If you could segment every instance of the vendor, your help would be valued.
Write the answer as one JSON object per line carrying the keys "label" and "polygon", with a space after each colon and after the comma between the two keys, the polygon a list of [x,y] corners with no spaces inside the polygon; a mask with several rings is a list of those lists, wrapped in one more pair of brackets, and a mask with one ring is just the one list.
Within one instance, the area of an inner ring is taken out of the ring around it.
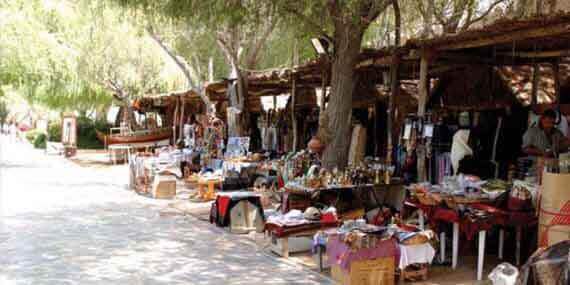
{"label": "vendor", "polygon": [[555,156],[562,151],[566,151],[570,142],[555,126],[556,117],[556,112],[548,108],[540,117],[538,124],[530,127],[525,133],[523,137],[523,152],[531,156],[546,156],[551,157]]}

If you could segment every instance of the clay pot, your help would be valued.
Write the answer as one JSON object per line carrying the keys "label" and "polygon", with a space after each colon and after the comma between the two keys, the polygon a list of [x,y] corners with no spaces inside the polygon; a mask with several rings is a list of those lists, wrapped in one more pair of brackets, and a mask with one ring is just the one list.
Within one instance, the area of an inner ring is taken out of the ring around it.
{"label": "clay pot", "polygon": [[316,153],[320,153],[324,150],[325,146],[318,137],[315,136],[309,141],[308,146],[309,150],[312,152]]}

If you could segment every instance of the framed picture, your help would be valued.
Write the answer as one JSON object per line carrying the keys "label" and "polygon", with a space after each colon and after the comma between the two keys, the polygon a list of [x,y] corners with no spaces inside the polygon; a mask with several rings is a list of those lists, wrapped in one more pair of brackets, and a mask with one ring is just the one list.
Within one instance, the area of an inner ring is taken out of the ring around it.
{"label": "framed picture", "polygon": [[62,136],[61,141],[63,145],[75,147],[77,143],[77,121],[75,116],[64,116],[62,122]]}

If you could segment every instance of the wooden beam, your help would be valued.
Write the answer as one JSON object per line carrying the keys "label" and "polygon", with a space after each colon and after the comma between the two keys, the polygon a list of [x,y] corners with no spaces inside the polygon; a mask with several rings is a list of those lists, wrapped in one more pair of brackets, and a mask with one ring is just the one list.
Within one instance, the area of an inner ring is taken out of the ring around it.
{"label": "wooden beam", "polygon": [[419,88],[418,112],[418,116],[422,117],[425,115],[427,99],[428,95],[427,85],[428,79],[428,67],[429,63],[427,54],[423,53],[421,57],[420,64],[420,79],[418,88]]}
{"label": "wooden beam", "polygon": [[472,48],[517,42],[551,36],[557,36],[570,33],[570,23],[566,22],[543,27],[536,27],[525,29],[516,30],[511,32],[487,36],[482,38],[463,39],[454,39],[454,37],[448,38],[445,42],[437,41],[428,42],[426,45],[438,50],[454,50]]}
{"label": "wooden beam", "polygon": [[549,51],[533,52],[517,52],[513,53],[507,52],[501,52],[497,53],[497,55],[524,58],[547,58],[566,57],[570,56],[570,50],[566,49],[562,50],[553,50]]}

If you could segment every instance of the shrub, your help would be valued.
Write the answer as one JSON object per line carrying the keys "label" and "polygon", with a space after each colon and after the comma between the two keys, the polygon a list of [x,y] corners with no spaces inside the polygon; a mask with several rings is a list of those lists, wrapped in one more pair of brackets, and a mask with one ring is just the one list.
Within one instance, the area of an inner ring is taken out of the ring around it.
{"label": "shrub", "polygon": [[99,130],[105,133],[109,133],[108,132],[110,125],[104,121],[94,121],[86,117],[77,117],[78,135],[78,139],[77,143],[79,148],[86,149],[100,149],[104,147],[104,144],[98,139],[96,134],[96,130]]}
{"label": "shrub", "polygon": [[33,142],[33,144],[35,148],[45,149],[46,148],[46,144],[47,138],[46,134],[42,133],[39,133],[41,134],[38,134]]}
{"label": "shrub", "polygon": [[[81,117],[77,117],[77,147],[81,149],[100,149],[104,147],[103,142],[99,141],[96,135],[96,129],[101,131],[105,133],[109,133],[108,132],[110,125],[104,121],[94,121],[84,116],[79,116]],[[49,124],[48,129],[48,133],[47,140],[53,142],[61,142],[62,129],[60,121],[54,121]]]}
{"label": "shrub", "polygon": [[48,141],[53,142],[61,142],[62,129],[61,128],[61,122],[55,121],[53,122],[51,122],[48,126],[48,135],[47,137]]}
{"label": "shrub", "polygon": [[34,129],[35,130],[30,130],[25,133],[25,136],[28,141],[33,144],[36,138],[40,133],[39,131]]}

